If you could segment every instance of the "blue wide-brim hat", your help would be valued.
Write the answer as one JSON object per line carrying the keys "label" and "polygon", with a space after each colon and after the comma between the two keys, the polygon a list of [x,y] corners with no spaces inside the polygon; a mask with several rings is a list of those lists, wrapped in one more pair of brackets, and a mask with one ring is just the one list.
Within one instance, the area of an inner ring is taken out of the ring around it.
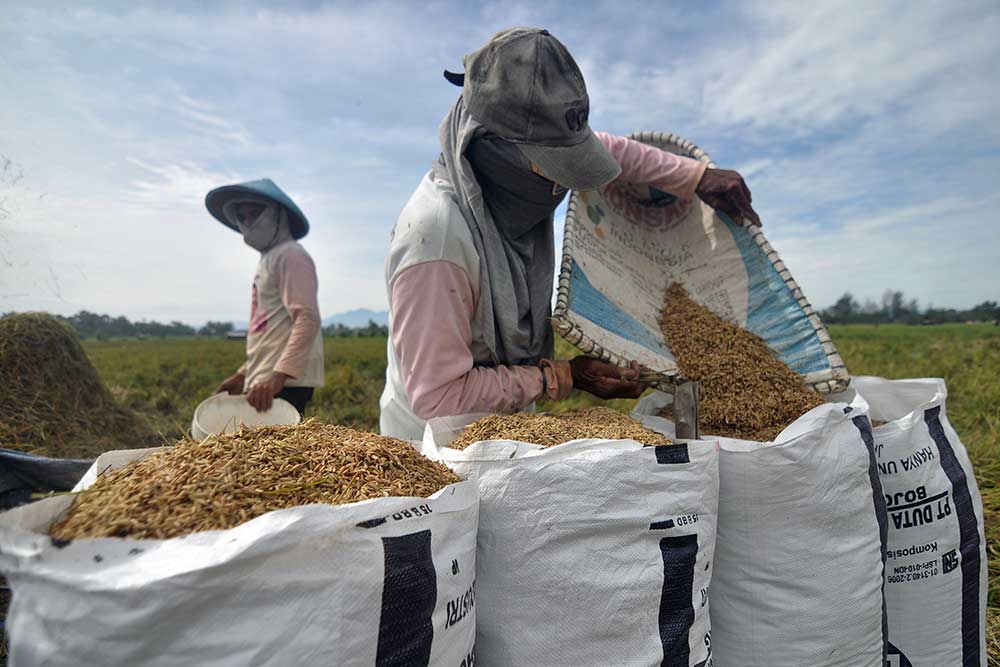
{"label": "blue wide-brim hat", "polygon": [[304,214],[285,192],[280,189],[271,179],[266,178],[258,180],[224,186],[214,189],[206,195],[205,202],[208,211],[218,220],[228,227],[237,231],[238,227],[225,218],[224,207],[230,200],[249,196],[263,197],[273,201],[285,207],[288,211],[288,217],[291,234],[296,239],[302,238],[308,233],[309,224]]}

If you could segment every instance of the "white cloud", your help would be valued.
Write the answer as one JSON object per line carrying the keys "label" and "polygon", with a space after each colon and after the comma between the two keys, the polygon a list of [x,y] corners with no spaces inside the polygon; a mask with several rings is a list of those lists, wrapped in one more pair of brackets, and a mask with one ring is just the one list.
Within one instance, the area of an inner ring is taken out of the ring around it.
{"label": "white cloud", "polygon": [[[1000,246],[1000,228],[983,219],[981,205],[958,198],[932,199],[906,207],[846,219],[838,229],[817,230],[807,235],[788,235],[782,230],[768,236],[808,296],[819,307],[831,304],[847,290],[859,299],[877,299],[886,288],[901,290],[908,296],[956,307],[968,307],[988,299],[996,299],[996,270],[997,250]],[[988,203],[994,207],[1000,204],[1000,197],[993,197]]]}
{"label": "white cloud", "polygon": [[126,161],[138,167],[149,176],[133,179],[125,195],[125,200],[138,205],[168,208],[202,207],[205,193],[221,184],[247,180],[234,173],[224,173],[212,172],[193,162],[187,162],[176,164],[154,165],[133,157],[127,157]]}

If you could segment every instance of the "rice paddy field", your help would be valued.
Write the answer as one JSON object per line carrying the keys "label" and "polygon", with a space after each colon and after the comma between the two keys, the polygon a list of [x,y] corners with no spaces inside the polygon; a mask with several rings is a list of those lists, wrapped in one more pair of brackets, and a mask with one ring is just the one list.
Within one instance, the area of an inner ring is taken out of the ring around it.
{"label": "rice paddy field", "polygon": [[[924,326],[888,325],[849,325],[829,327],[832,335],[852,374],[878,375],[891,378],[944,377],[949,388],[947,414],[971,454],[985,505],[990,573],[1000,568],[1000,526],[997,522],[1000,502],[1000,327],[984,324]],[[165,440],[171,442],[188,430],[194,407],[242,363],[243,342],[201,338],[86,341],[83,348],[116,399],[143,415],[148,423]],[[385,338],[333,338],[325,340],[326,386],[318,391],[306,415],[356,428],[376,430],[378,423],[378,399],[384,382]],[[603,401],[578,392],[564,402],[540,405],[541,409],[560,412],[604,404],[627,412],[635,401]],[[991,577],[989,605],[1000,615],[1000,578]],[[995,639],[991,634],[990,664],[1000,666],[1000,626]],[[561,341],[557,357],[568,358],[575,352]]]}

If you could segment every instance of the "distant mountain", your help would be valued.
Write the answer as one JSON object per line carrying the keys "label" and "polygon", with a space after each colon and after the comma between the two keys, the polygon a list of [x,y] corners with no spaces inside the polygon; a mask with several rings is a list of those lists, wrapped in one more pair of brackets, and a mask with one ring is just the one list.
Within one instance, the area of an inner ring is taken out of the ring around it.
{"label": "distant mountain", "polygon": [[322,320],[323,327],[339,324],[353,328],[366,326],[370,320],[379,325],[387,325],[388,321],[388,311],[375,311],[362,308],[339,313],[327,317]]}

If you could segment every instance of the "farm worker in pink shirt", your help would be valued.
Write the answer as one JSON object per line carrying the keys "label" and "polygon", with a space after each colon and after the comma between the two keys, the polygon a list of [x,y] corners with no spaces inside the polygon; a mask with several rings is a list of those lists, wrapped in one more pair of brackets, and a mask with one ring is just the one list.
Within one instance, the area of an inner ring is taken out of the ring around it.
{"label": "farm worker in pink shirt", "polygon": [[324,385],[323,350],[320,315],[317,300],[318,283],[314,263],[305,249],[297,240],[306,235],[309,228],[307,219],[295,203],[270,178],[213,189],[206,197],[206,205],[210,213],[223,224],[241,233],[245,243],[261,253],[252,288],[250,322],[247,335],[247,359],[237,372],[222,382],[217,390],[235,394],[245,393],[249,403],[259,411],[270,410],[275,396],[287,400],[302,414],[316,387]]}
{"label": "farm worker in pink shirt", "polygon": [[427,418],[529,409],[537,398],[564,399],[576,387],[603,398],[638,397],[643,390],[637,366],[625,369],[582,355],[568,361],[553,359],[553,332],[549,322],[554,272],[553,213],[569,189],[594,190],[618,178],[653,186],[682,198],[699,197],[735,220],[760,224],[742,178],[734,171],[707,169],[704,163],[670,154],[625,138],[591,131],[588,124],[589,101],[582,74],[566,48],[545,29],[515,28],[498,33],[482,48],[464,57],[465,74],[444,73],[447,79],[464,90],[440,126],[441,153],[401,213],[394,228],[385,272],[391,319],[386,384],[380,403],[382,434],[408,439],[421,439]]}

